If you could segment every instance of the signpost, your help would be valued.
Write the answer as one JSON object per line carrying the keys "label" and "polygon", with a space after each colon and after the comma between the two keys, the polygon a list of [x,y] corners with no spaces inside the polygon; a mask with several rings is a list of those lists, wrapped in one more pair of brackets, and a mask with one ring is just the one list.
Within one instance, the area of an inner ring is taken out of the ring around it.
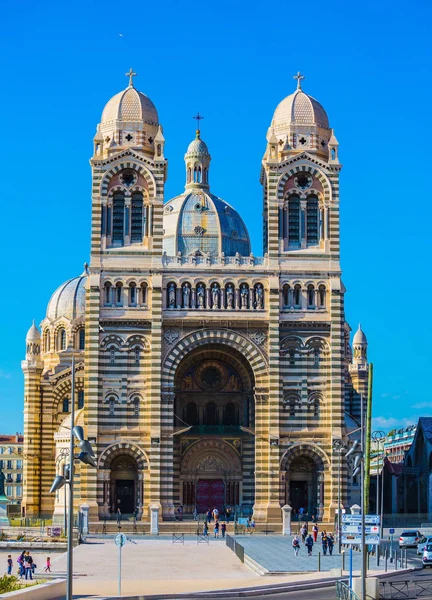
{"label": "signpost", "polygon": [[394,527],[389,529],[390,539],[390,562],[394,561],[393,560],[393,538],[395,531]]}
{"label": "signpost", "polygon": [[127,538],[125,534],[121,533],[120,533],[115,536],[115,543],[117,547],[118,545],[119,551],[119,558],[118,579],[118,596],[121,596],[121,552],[122,548],[125,544],[127,542]]}
{"label": "signpost", "polygon": [[[361,515],[344,514],[342,517],[342,543],[353,545],[362,544],[361,525]],[[380,519],[379,515],[365,515],[365,544],[370,545],[380,545]]]}

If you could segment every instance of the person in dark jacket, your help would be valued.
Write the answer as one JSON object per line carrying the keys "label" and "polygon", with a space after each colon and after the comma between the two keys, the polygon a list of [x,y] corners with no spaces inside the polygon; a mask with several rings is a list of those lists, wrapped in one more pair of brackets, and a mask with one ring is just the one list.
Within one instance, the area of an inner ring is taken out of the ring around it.
{"label": "person in dark jacket", "polygon": [[314,544],[312,536],[309,534],[306,539],[305,542],[306,547],[308,551],[308,555],[311,556],[312,554],[312,549]]}
{"label": "person in dark jacket", "polygon": [[330,533],[328,536],[327,543],[328,547],[329,555],[332,555],[334,544],[334,538],[332,534]]}

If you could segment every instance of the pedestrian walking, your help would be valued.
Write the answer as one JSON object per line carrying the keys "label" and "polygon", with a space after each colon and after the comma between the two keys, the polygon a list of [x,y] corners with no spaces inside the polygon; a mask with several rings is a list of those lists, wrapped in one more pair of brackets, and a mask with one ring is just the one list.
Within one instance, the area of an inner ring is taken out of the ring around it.
{"label": "pedestrian walking", "polygon": [[11,555],[8,555],[7,562],[7,575],[12,575],[12,569],[13,563]]}
{"label": "pedestrian walking", "polygon": [[297,557],[299,552],[300,546],[300,542],[296,535],[292,541],[292,544],[295,557],[296,555]]}
{"label": "pedestrian walking", "polygon": [[119,526],[121,522],[121,511],[119,506],[117,509],[116,515],[117,523],[118,527]]}
{"label": "pedestrian walking", "polygon": [[213,516],[215,522],[218,521],[219,517],[219,512],[217,508],[215,506],[212,513],[212,517]]}
{"label": "pedestrian walking", "polygon": [[222,538],[225,538],[226,530],[226,524],[227,523],[223,522],[221,524],[221,530]]}
{"label": "pedestrian walking", "polygon": [[44,571],[47,572],[51,572],[51,561],[49,555],[46,560],[46,565]]}
{"label": "pedestrian walking", "polygon": [[26,552],[24,559],[25,575],[25,579],[27,580],[28,579],[33,580],[33,569],[32,571],[33,560],[29,552]]}
{"label": "pedestrian walking", "polygon": [[227,522],[229,522],[231,514],[231,509],[232,508],[228,507],[226,509],[226,518]]}
{"label": "pedestrian walking", "polygon": [[216,519],[214,526],[214,537],[217,538],[219,537],[219,523]]}
{"label": "pedestrian walking", "polygon": [[212,518],[212,512],[210,508],[209,508],[207,512],[207,523],[210,523]]}
{"label": "pedestrian walking", "polygon": [[314,542],[315,544],[317,540],[318,531],[318,527],[316,523],[313,526],[312,531]]}
{"label": "pedestrian walking", "polygon": [[333,534],[329,533],[327,543],[328,547],[329,555],[332,555],[333,550],[334,546],[334,538]]}
{"label": "pedestrian walking", "polygon": [[196,506],[195,505],[193,512],[193,517],[194,521],[198,521],[198,514]]}
{"label": "pedestrian walking", "polygon": [[323,552],[323,556],[327,554],[328,544],[328,537],[326,533],[324,531],[321,540]]}
{"label": "pedestrian walking", "polygon": [[301,537],[302,539],[302,543],[305,544],[305,542],[307,535],[307,529],[305,525],[303,525],[300,530]]}
{"label": "pedestrian walking", "polygon": [[306,539],[305,544],[307,548],[308,552],[308,556],[312,556],[312,549],[314,544],[312,536],[311,537],[310,533]]}
{"label": "pedestrian walking", "polygon": [[208,524],[206,520],[204,523],[203,532],[203,536],[208,536]]}
{"label": "pedestrian walking", "polygon": [[17,560],[19,567],[19,576],[21,580],[25,574],[25,571],[24,560],[26,553],[26,551],[23,551],[20,555]]}

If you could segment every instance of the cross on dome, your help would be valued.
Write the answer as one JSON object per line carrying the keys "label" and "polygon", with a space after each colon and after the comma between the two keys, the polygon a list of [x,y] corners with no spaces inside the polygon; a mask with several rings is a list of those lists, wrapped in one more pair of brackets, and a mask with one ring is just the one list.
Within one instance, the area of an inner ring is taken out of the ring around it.
{"label": "cross on dome", "polygon": [[301,80],[305,79],[305,76],[300,73],[300,71],[298,71],[298,73],[292,78],[297,79],[297,90],[302,90],[301,84]]}
{"label": "cross on dome", "polygon": [[128,71],[125,75],[129,77],[129,87],[134,87],[133,82],[133,77],[138,75],[132,70],[134,69],[130,68],[129,73]]}
{"label": "cross on dome", "polygon": [[200,120],[204,119],[204,117],[200,115],[199,111],[196,116],[192,117],[194,119],[197,121],[197,125],[196,136],[198,139],[200,136]]}

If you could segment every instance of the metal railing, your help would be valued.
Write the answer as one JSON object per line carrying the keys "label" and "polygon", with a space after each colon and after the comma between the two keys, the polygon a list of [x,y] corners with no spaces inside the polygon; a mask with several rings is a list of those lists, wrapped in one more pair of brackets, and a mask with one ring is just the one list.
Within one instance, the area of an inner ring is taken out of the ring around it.
{"label": "metal railing", "polygon": [[337,581],[339,582],[336,582],[336,596],[338,600],[359,600],[359,598],[358,597],[348,585],[341,581]]}
{"label": "metal railing", "polygon": [[226,535],[226,544],[236,555],[239,559],[240,561],[244,563],[244,547],[240,544],[231,536],[227,534]]}
{"label": "metal railing", "polygon": [[379,596],[380,600],[405,599],[430,598],[432,593],[432,579],[417,579],[413,580],[393,581],[380,581],[379,586]]}

